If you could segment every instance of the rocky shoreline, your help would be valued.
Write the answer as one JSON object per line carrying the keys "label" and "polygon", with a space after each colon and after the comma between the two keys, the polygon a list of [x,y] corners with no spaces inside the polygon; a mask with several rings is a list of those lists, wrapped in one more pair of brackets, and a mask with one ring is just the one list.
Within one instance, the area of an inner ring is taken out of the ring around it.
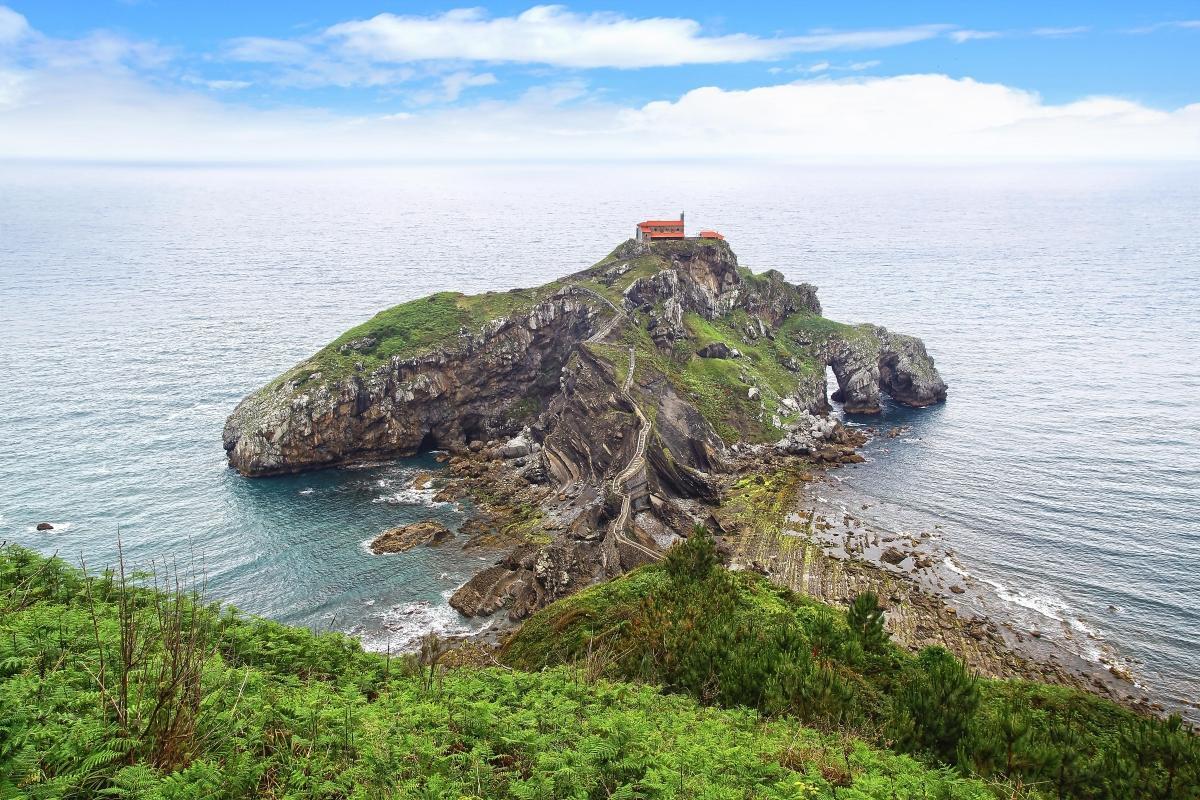
{"label": "rocky shoreline", "polygon": [[[914,652],[928,645],[943,645],[979,674],[1079,688],[1145,714],[1167,715],[1174,711],[1196,722],[1200,705],[1186,706],[1165,703],[1108,649],[1108,654],[1090,658],[1084,653],[1097,647],[1094,637],[1074,631],[1063,621],[1061,631],[1025,624],[993,586],[972,577],[954,563],[954,553],[937,530],[902,531],[866,521],[858,510],[866,511],[875,500],[853,490],[853,469],[804,470],[789,479],[774,472],[776,485],[770,486],[771,469],[786,471],[790,466],[769,461],[750,465],[752,480],[768,482],[768,490],[733,510],[731,527],[740,530],[733,544],[733,563],[740,569],[756,570],[781,585],[825,603],[843,607],[860,591],[874,591],[888,612],[887,628],[897,642]],[[868,427],[864,434],[895,438],[903,432],[898,427],[882,433]],[[733,504],[740,500],[735,481]]]}
{"label": "rocky shoreline", "polygon": [[[715,532],[732,569],[754,570],[780,585],[830,605],[844,608],[859,591],[874,591],[887,611],[887,628],[895,641],[914,652],[927,645],[941,645],[962,658],[974,671],[990,677],[1032,680],[1088,691],[1144,713],[1163,713],[1165,708],[1127,673],[1089,660],[1056,639],[1025,628],[1000,613],[981,611],[979,600],[988,587],[957,575],[943,565],[948,553],[929,533],[904,536],[871,526],[819,499],[839,485],[840,468],[862,461],[857,449],[866,439],[861,431],[842,428],[845,444],[830,445],[808,458],[760,451],[745,454],[737,470],[726,477],[722,504],[708,510],[706,522]],[[515,571],[535,568],[528,560],[539,544],[529,531],[554,524],[552,512],[531,525],[529,506],[570,501],[570,489],[559,494],[530,484],[514,471],[499,445],[467,455],[447,456],[448,471],[435,479],[440,499],[470,498],[480,511],[461,528],[468,538],[463,548],[504,553],[495,564],[468,580],[454,595],[450,605],[466,616],[488,616],[493,622],[480,633],[458,639],[459,659],[486,661],[532,609],[509,606],[504,593]],[[745,492],[747,484],[760,490]]]}
{"label": "rocky shoreline", "polygon": [[1080,688],[1140,712],[1161,715],[1176,713],[1193,722],[1200,722],[1200,701],[1189,705],[1169,701],[1140,679],[1136,669],[1125,664],[1117,649],[1087,629],[1041,614],[1026,614],[992,583],[975,577],[957,561],[957,554],[938,526],[908,532],[885,521],[864,519],[870,513],[878,517],[877,499],[856,491],[853,471],[825,475],[799,492],[793,519],[804,529],[812,519],[811,535],[823,563],[836,565],[830,569],[867,569],[869,581],[882,585],[910,585],[934,614],[919,613],[915,626],[900,620],[910,612],[895,607],[900,640],[912,649],[928,644],[944,644],[981,673],[998,677],[1015,677]]}

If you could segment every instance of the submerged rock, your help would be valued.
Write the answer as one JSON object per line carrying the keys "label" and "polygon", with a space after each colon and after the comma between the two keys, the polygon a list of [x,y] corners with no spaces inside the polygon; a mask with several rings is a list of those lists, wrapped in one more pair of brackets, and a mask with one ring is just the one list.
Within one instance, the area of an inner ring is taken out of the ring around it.
{"label": "submerged rock", "polygon": [[419,522],[387,530],[375,538],[369,546],[371,551],[376,554],[383,554],[405,552],[421,544],[435,545],[451,537],[452,533],[441,523],[431,520],[425,520]]}

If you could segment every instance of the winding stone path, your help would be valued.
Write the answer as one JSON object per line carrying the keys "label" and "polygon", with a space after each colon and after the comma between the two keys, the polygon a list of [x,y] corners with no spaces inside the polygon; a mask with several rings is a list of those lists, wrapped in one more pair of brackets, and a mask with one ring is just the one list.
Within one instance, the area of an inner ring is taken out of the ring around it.
{"label": "winding stone path", "polygon": [[621,512],[613,524],[614,536],[618,543],[628,546],[656,560],[662,559],[662,554],[624,536],[624,532],[630,520],[632,499],[626,488],[626,483],[644,467],[646,447],[651,428],[649,421],[629,393],[633,380],[636,363],[635,358],[635,350],[631,347],[629,351],[629,364],[627,376],[622,386],[622,393],[633,408],[640,422],[640,426],[634,454],[627,465],[611,482],[612,491],[622,498]]}
{"label": "winding stone path", "polygon": [[585,340],[588,343],[597,343],[601,341],[609,335],[617,323],[625,317],[625,313],[608,298],[589,288],[578,284],[570,284],[575,288],[590,295],[608,305],[614,311],[614,316],[607,321],[602,327]]}
{"label": "winding stone path", "polygon": [[[611,490],[621,498],[621,511],[611,528],[616,542],[631,548],[655,560],[659,560],[663,557],[662,553],[628,538],[624,534],[632,515],[632,498],[626,487],[626,483],[644,468],[646,447],[651,429],[651,425],[630,393],[634,378],[636,363],[635,349],[630,346],[628,370],[621,388],[622,394],[637,415],[640,425],[634,454],[624,469],[610,481]],[[607,337],[619,321],[625,318],[625,313],[609,299],[589,288],[576,284],[571,285],[607,304],[615,313],[606,323],[585,341],[589,343],[598,343]]]}

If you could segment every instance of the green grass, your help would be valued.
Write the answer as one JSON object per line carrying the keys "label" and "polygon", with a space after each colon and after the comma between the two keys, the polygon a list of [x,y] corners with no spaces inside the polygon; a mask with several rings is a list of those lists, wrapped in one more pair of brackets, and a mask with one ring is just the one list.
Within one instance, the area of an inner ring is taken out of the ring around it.
{"label": "green grass", "polygon": [[723,440],[730,443],[746,438],[752,441],[762,438],[766,428],[758,419],[760,411],[758,404],[748,398],[749,385],[740,381],[738,364],[730,361],[692,357],[686,364],[680,374],[679,382],[698,410]]}
{"label": "green grass", "polygon": [[[750,321],[745,312],[737,311],[722,318],[709,320],[694,313],[684,314],[684,323],[690,340],[677,346],[680,350],[670,359],[655,358],[657,352],[645,351],[645,357],[661,367],[678,389],[690,397],[700,412],[719,435],[729,443],[743,439],[753,442],[772,441],[783,432],[772,423],[777,414],[785,425],[790,415],[779,403],[782,398],[796,393],[801,378],[820,369],[803,348],[791,346],[784,337],[751,339],[743,333]],[[710,359],[697,357],[696,351],[717,341],[741,352],[744,357],[735,359]],[[761,399],[752,402],[747,395],[751,387],[759,388]],[[791,359],[801,368],[795,373],[784,366],[785,359]],[[647,340],[638,353],[654,346]]]}
{"label": "green grass", "polygon": [[[795,718],[818,727],[852,732],[855,736],[909,752],[932,763],[943,759],[963,773],[986,777],[1001,797],[1136,798],[1160,797],[1193,800],[1200,786],[1200,741],[1175,719],[1166,722],[1139,716],[1111,702],[1074,689],[1028,682],[972,678],[947,651],[928,647],[915,657],[873,633],[864,620],[774,586],[754,573],[730,573],[715,565],[715,555],[704,555],[703,536],[694,535],[665,560],[549,606],[530,619],[506,645],[501,659],[514,667],[536,670],[566,663],[613,680],[644,681],[721,706],[750,706],[769,716]],[[876,600],[870,596],[863,607],[874,609]]]}
{"label": "green grass", "polygon": [[818,343],[837,337],[850,340],[872,336],[870,324],[853,325],[837,322],[819,315],[800,312],[792,315],[781,323],[777,336],[794,342],[800,340]]}
{"label": "green grass", "polygon": [[717,513],[723,524],[743,533],[751,532],[785,542],[796,542],[792,536],[779,539],[789,516],[789,509],[794,506],[797,488],[806,477],[811,480],[811,474],[807,475],[795,468],[750,474],[742,476],[727,489]]}
{"label": "green grass", "polygon": [[328,345],[275,381],[274,386],[291,380],[302,386],[309,380],[334,381],[356,372],[366,375],[396,357],[413,357],[440,347],[452,345],[462,330],[474,332],[490,321],[529,310],[552,295],[565,285],[558,281],[536,288],[484,293],[478,295],[444,292],[398,305],[381,312],[366,322],[348,330]]}
{"label": "green grass", "polygon": [[[124,584],[112,574],[88,581],[64,564],[12,546],[0,549],[0,798],[121,798],[129,800],[232,800],[236,798],[399,800],[506,798],[533,800],[622,798],[732,800],[788,800],[929,797],[982,799],[992,797],[982,784],[870,746],[844,733],[820,733],[789,719],[763,720],[754,710],[705,708],[686,696],[662,694],[653,686],[590,679],[570,667],[531,672],[463,666],[447,671],[436,658],[384,658],[337,634],[321,635]],[[122,656],[123,632],[133,646],[129,659]]]}
{"label": "green grass", "polygon": [[[618,259],[611,255],[595,266],[585,271],[577,282],[581,285],[589,288],[605,297],[618,306],[623,302],[623,294],[626,289],[639,279],[652,276],[669,266],[668,262],[656,254],[647,254],[628,259]],[[626,264],[629,268],[609,283],[602,280],[604,273],[619,264]]]}

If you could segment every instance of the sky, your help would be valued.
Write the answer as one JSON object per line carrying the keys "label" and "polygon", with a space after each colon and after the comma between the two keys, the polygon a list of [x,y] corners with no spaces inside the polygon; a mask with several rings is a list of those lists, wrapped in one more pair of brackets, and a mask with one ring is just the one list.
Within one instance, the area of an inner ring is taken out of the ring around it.
{"label": "sky", "polygon": [[158,0],[10,0],[0,7],[0,159],[94,162],[370,162],[508,160],[746,159],[788,162],[922,162],[1200,160],[1200,2],[829,3],[597,2],[566,5],[362,2],[253,2]]}

